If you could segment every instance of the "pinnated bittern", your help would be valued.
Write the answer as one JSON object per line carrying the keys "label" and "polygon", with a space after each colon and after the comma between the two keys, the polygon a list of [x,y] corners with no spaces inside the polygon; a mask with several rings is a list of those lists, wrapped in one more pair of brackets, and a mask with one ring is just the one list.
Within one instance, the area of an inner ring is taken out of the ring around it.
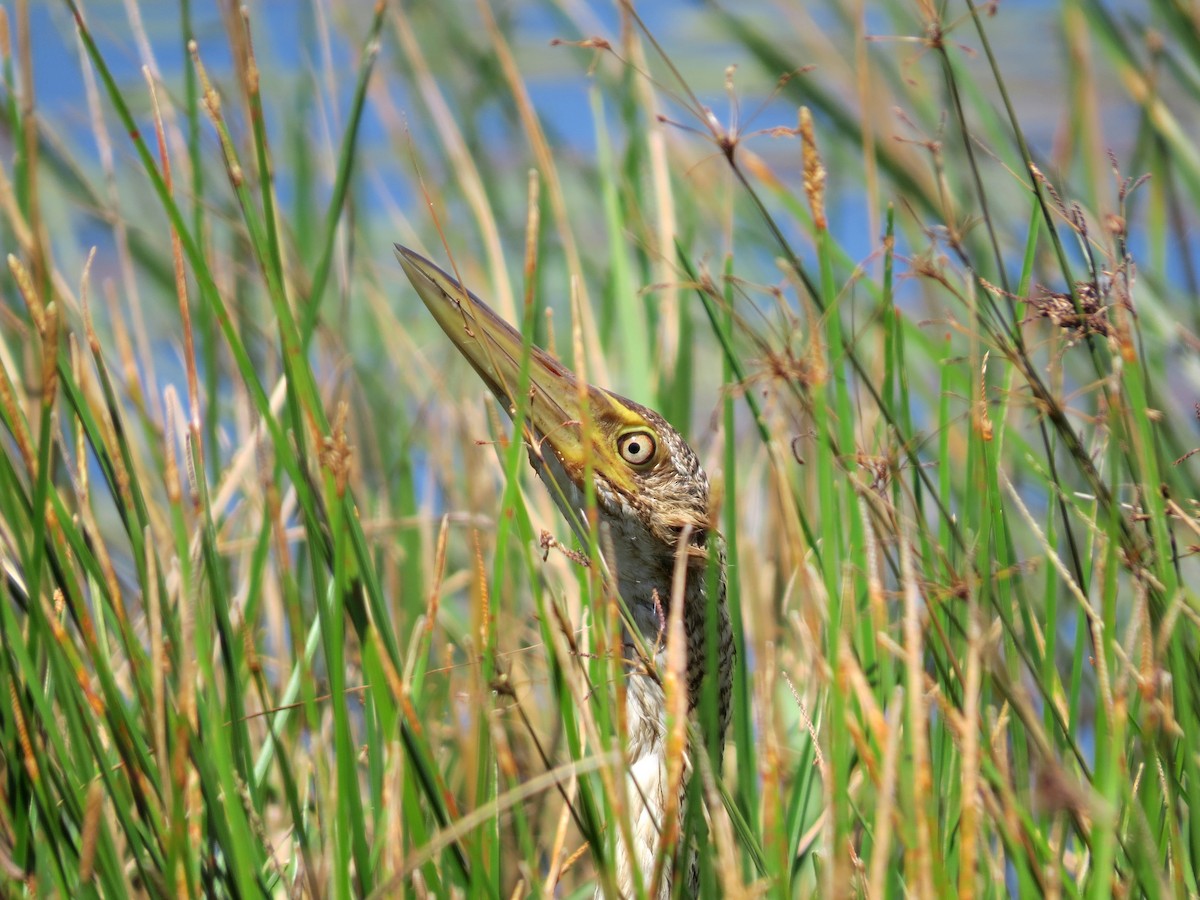
{"label": "pinnated bittern", "polygon": [[[632,848],[619,839],[616,883],[623,897],[633,896],[635,859],[642,885],[649,887],[668,791],[665,694],[655,670],[666,650],[662,638],[672,598],[680,594],[672,589],[678,556],[683,555],[685,567],[682,618],[686,640],[686,681],[689,713],[697,707],[706,674],[707,565],[710,552],[717,555],[719,594],[713,606],[717,612],[718,743],[722,743],[730,719],[734,642],[725,596],[723,550],[711,528],[708,480],[695,452],[658,413],[601,388],[581,384],[574,374],[538,347],[531,350],[528,403],[516,402],[523,348],[522,335],[453,278],[415,252],[397,245],[397,256],[409,280],[447,335],[510,415],[524,408],[526,421],[519,423],[533,466],[584,543],[585,476],[591,472],[596,506],[609,534],[601,549],[634,625],[658,660],[629,664],[627,679],[628,762],[626,808],[632,812]],[[655,895],[663,900],[671,895],[669,862]],[[686,886],[694,894],[697,871],[693,854]],[[625,658],[636,661],[635,641],[627,633]]]}

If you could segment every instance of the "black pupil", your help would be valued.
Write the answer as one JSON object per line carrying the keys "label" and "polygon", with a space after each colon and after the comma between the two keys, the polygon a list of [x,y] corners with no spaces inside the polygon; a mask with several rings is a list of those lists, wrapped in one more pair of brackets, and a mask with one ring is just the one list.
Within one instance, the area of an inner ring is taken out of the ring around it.
{"label": "black pupil", "polygon": [[627,455],[634,458],[640,457],[643,451],[641,442],[637,438],[633,438],[626,444]]}

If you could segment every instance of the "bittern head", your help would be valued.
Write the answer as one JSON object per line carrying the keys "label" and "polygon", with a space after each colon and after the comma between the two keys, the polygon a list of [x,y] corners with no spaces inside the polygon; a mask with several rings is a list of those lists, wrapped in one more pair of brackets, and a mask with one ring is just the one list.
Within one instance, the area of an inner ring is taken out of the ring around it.
{"label": "bittern head", "polygon": [[415,252],[397,244],[396,255],[410,281],[444,331],[512,417],[524,408],[523,434],[532,463],[573,528],[585,542],[585,481],[590,472],[598,511],[609,527],[622,594],[632,608],[655,590],[667,589],[682,535],[688,530],[686,551],[690,563],[702,566],[709,527],[709,483],[694,451],[658,413],[612,392],[584,383],[550,355],[535,346],[530,349],[526,403],[518,403],[524,346],[521,334],[451,276]]}

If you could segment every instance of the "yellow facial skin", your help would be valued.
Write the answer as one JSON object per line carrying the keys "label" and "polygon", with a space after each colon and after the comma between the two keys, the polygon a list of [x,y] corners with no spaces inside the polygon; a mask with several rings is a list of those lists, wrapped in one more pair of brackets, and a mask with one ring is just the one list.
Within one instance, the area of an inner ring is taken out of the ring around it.
{"label": "yellow facial skin", "polygon": [[[574,374],[538,347],[531,347],[526,438],[534,452],[544,455],[547,445],[577,489],[582,485],[587,464],[615,489],[633,498],[639,492],[635,474],[652,470],[665,461],[666,446],[658,430],[638,405],[578,380]],[[415,289],[441,327],[512,416],[515,412],[521,359],[525,351],[522,336],[487,305],[433,263],[409,249],[396,244],[396,256]]]}

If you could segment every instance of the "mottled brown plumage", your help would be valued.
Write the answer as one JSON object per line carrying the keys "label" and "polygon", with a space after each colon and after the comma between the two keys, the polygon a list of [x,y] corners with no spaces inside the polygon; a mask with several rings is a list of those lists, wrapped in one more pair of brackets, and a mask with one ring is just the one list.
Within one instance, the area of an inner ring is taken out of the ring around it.
{"label": "mottled brown plumage", "polygon": [[[628,748],[626,806],[632,813],[633,847],[619,841],[617,885],[623,896],[633,896],[631,858],[636,860],[642,884],[649,887],[667,796],[666,703],[659,672],[665,662],[665,632],[678,553],[686,553],[682,617],[686,648],[686,679],[689,712],[697,706],[705,679],[715,674],[719,685],[718,726],[722,743],[730,719],[734,643],[725,597],[724,552],[711,524],[709,482],[694,451],[658,413],[605,390],[578,382],[573,374],[543,351],[533,348],[528,419],[522,424],[531,462],[568,521],[583,540],[584,476],[590,468],[598,510],[607,526],[604,557],[644,645],[656,659],[640,659],[632,634],[626,638]],[[522,347],[521,335],[443,271],[410,250],[397,246],[397,256],[410,280],[444,330],[511,415]],[[707,673],[706,622],[710,606],[706,591],[709,556],[715,553],[719,572],[717,673]],[[656,897],[671,896],[670,854]],[[695,894],[697,869],[693,861],[688,876],[688,892]]]}

